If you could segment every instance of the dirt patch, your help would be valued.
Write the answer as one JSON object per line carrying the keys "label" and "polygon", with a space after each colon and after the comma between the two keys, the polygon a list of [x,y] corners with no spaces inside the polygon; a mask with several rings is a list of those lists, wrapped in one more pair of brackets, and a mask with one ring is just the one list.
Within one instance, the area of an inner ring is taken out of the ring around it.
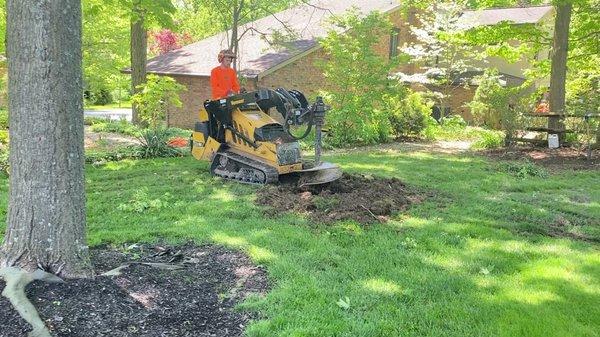
{"label": "dirt patch", "polygon": [[587,152],[575,148],[563,147],[555,149],[532,147],[520,147],[512,150],[493,150],[481,152],[486,156],[493,159],[508,160],[527,160],[544,167],[551,171],[572,170],[595,170],[600,169],[600,149],[593,150],[591,160],[587,158]]}
{"label": "dirt patch", "polygon": [[279,215],[291,211],[308,215],[314,222],[329,223],[342,220],[354,220],[363,224],[387,221],[392,214],[406,210],[411,204],[420,202],[426,197],[409,188],[397,178],[385,179],[362,175],[354,175],[344,174],[339,180],[323,185],[300,187],[293,183],[283,183],[273,186],[266,186],[258,191],[257,204],[269,207],[264,211],[271,216]]}
{"label": "dirt patch", "polygon": [[[54,336],[75,336],[79,337],[104,336],[118,337],[123,336],[192,336],[196,337],[211,336],[241,336],[246,325],[256,315],[245,312],[234,311],[233,307],[250,294],[264,294],[267,288],[266,274],[264,270],[251,264],[248,258],[242,254],[214,246],[196,246],[190,244],[178,247],[136,245],[124,251],[105,248],[92,250],[92,259],[97,273],[103,273],[131,261],[137,262],[125,268],[119,276],[99,276],[93,279],[70,280],[63,284],[50,284],[36,281],[27,287],[27,294]],[[0,337],[25,337],[29,327],[18,315],[3,296],[0,300]],[[142,262],[161,263],[182,266],[180,270],[167,270],[144,264]],[[0,290],[6,285],[0,280]]]}
{"label": "dirt patch", "polygon": [[95,132],[91,131],[90,127],[86,125],[84,133],[84,143],[85,149],[91,149],[104,150],[134,145],[139,145],[140,142],[134,137],[115,133],[101,132]]}

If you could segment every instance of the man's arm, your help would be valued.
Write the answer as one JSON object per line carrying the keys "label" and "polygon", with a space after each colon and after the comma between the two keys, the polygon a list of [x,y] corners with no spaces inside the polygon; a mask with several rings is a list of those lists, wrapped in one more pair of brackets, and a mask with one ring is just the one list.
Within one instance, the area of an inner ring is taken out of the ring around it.
{"label": "man's arm", "polygon": [[219,84],[218,76],[216,73],[216,69],[213,69],[211,72],[210,81],[213,98],[214,98],[216,92],[218,92]]}
{"label": "man's arm", "polygon": [[234,93],[239,93],[240,91],[240,87],[237,76],[237,72],[236,71],[232,69],[233,73],[233,77],[232,75],[233,80],[232,87],[232,91],[234,91]]}

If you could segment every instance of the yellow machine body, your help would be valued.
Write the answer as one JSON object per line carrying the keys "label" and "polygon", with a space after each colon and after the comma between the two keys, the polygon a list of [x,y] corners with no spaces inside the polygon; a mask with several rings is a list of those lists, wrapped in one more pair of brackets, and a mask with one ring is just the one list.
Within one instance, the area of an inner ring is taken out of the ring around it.
{"label": "yellow machine body", "polygon": [[[229,151],[254,160],[262,162],[276,169],[279,174],[286,174],[300,171],[304,168],[302,162],[289,165],[280,165],[277,156],[277,144],[272,142],[264,142],[258,141],[254,138],[255,130],[269,124],[279,124],[272,117],[257,108],[256,110],[245,110],[235,109],[232,113],[232,119],[234,127],[248,139],[253,141],[256,146],[252,146],[249,142],[237,136],[229,130],[225,130],[225,140],[229,147]],[[201,132],[194,131],[192,138],[193,142],[192,153],[196,159],[201,160],[212,161],[215,155],[219,150],[222,144],[210,136],[205,140],[205,135]],[[199,110],[199,121],[204,122],[208,121],[208,115],[205,109]]]}

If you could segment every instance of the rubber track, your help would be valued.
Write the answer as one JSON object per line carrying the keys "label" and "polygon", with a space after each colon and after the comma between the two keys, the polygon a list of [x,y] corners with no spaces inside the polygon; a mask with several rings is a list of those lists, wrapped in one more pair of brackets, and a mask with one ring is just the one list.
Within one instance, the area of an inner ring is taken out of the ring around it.
{"label": "rubber track", "polygon": [[263,183],[259,183],[249,182],[241,179],[228,177],[217,173],[212,170],[212,174],[220,177],[224,179],[231,180],[243,183],[249,184],[260,185],[274,183],[278,182],[279,174],[277,170],[273,167],[265,164],[259,161],[248,158],[229,151],[222,151],[217,153],[214,160],[215,161],[219,160],[218,155],[225,156],[230,160],[237,162],[239,166],[243,166],[262,171],[266,177],[266,181]]}

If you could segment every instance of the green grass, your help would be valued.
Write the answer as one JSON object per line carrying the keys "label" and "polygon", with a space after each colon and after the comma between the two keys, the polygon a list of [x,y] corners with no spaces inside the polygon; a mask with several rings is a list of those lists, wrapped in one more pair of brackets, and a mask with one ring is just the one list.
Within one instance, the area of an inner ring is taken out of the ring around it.
{"label": "green grass", "polygon": [[[600,254],[597,244],[546,235],[557,219],[566,224],[565,231],[599,240],[600,236],[600,189],[597,171],[566,172],[546,177],[529,176],[517,177],[502,166],[478,157],[387,150],[373,153],[358,152],[329,156],[329,160],[341,164],[345,171],[397,177],[415,187],[435,191],[435,196],[388,223],[363,227],[350,221],[327,226],[313,223],[295,214],[275,219],[264,218],[260,208],[253,204],[253,187],[220,181],[207,175],[207,164],[188,158],[125,161],[96,168],[87,166],[88,220],[90,245],[157,240],[213,242],[245,251],[258,263],[267,267],[273,290],[264,298],[252,298],[241,305],[241,309],[258,310],[266,319],[253,323],[247,330],[248,336],[366,336],[598,336],[600,331]],[[7,181],[0,180],[0,220],[5,218]]]}

